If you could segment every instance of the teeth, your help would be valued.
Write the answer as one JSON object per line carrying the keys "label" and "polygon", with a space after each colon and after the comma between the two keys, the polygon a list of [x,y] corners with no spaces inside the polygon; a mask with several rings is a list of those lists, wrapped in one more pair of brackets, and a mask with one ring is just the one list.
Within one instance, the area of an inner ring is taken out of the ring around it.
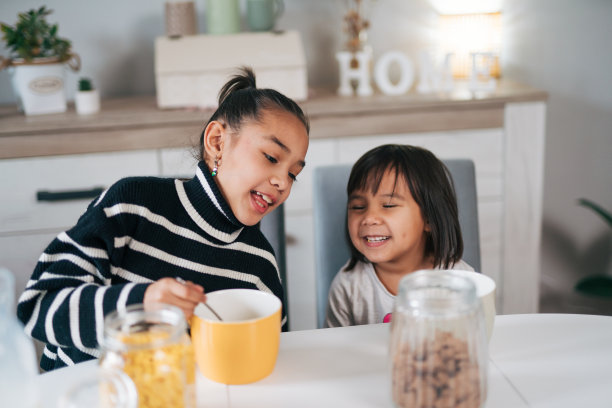
{"label": "teeth", "polygon": [[379,242],[384,241],[390,238],[387,236],[377,236],[375,237],[366,237],[366,240],[369,242]]}
{"label": "teeth", "polygon": [[268,197],[269,196],[263,194],[259,192],[256,192],[256,194],[262,197],[267,204],[271,205],[273,203],[272,199]]}

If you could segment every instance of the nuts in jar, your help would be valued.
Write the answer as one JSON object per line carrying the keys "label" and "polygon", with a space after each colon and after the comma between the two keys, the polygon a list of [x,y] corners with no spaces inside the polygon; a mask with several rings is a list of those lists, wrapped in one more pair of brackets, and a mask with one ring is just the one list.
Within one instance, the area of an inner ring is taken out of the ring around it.
{"label": "nuts in jar", "polygon": [[408,344],[404,344],[399,347],[393,359],[393,383],[392,387],[393,399],[399,407],[458,408],[479,408],[482,404],[480,371],[477,361],[469,358],[468,343],[455,337],[449,332],[437,331],[433,340],[423,342],[412,347]]}
{"label": "nuts in jar", "polygon": [[392,397],[396,408],[481,408],[485,403],[487,396],[488,349],[482,302],[477,298],[475,284],[464,275],[451,270],[423,270],[410,273],[401,279],[392,318],[390,350],[392,377]]}

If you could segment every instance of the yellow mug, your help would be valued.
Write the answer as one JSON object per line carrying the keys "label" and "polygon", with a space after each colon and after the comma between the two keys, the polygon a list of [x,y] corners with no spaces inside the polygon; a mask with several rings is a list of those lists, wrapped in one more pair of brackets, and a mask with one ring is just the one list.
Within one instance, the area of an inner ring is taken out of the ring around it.
{"label": "yellow mug", "polygon": [[273,371],[277,358],[280,340],[282,302],[273,294],[251,289],[229,289],[207,293],[207,303],[221,317],[222,322],[203,304],[198,305],[191,320],[191,335],[197,364],[200,371],[205,377],[220,383],[233,385],[250,383],[263,379]]}

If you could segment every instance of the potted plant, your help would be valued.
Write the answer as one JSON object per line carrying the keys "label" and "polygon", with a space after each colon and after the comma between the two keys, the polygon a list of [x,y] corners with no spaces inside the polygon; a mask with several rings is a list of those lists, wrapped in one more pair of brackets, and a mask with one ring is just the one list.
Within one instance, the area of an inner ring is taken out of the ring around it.
{"label": "potted plant", "polygon": [[[612,299],[612,276],[608,273],[601,274],[590,275],[578,281],[575,286],[575,289],[583,294],[592,295],[605,298]],[[579,204],[591,210],[601,217],[608,226],[612,228],[612,213],[611,213],[598,204],[590,200],[581,197],[578,201]]]}
{"label": "potted plant", "polygon": [[11,54],[8,58],[0,57],[0,69],[9,68],[13,75],[12,80],[20,108],[28,115],[62,112],[66,111],[65,79],[65,64],[75,71],[80,70],[80,59],[71,49],[71,41],[58,37],[58,24],[50,25],[45,18],[53,12],[43,6],[38,9],[32,9],[26,12],[18,14],[18,21],[14,26],[4,23],[0,23],[0,27],[5,43]]}
{"label": "potted plant", "polygon": [[87,78],[81,78],[78,83],[78,89],[75,95],[75,105],[77,113],[83,115],[97,113],[100,108],[100,99],[98,91],[93,87],[91,79]]}

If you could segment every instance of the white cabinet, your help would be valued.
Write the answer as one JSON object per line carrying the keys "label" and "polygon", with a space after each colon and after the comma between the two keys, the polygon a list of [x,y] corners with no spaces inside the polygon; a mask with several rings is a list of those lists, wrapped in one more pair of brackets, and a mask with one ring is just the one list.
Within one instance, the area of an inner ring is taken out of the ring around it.
{"label": "white cabinet", "polygon": [[167,177],[190,178],[194,176],[198,162],[197,158],[197,152],[195,148],[167,148],[159,150],[160,170],[160,175],[163,177]]}
{"label": "white cabinet", "polygon": [[15,278],[15,303],[23,291],[33,271],[39,257],[47,246],[60,231],[50,230],[52,231],[22,232],[11,234],[0,234],[0,266],[7,268],[12,272]]}
{"label": "white cabinet", "polygon": [[[127,176],[150,175],[159,175],[158,156],[156,150],[30,158],[0,160],[0,188],[3,193],[0,199],[0,265],[9,269],[15,275],[17,294],[21,293],[31,274],[38,258],[44,249],[58,233],[74,225],[94,197],[70,199],[69,196],[81,196],[98,187],[105,188],[119,179]],[[45,201],[45,193],[50,201]]]}

